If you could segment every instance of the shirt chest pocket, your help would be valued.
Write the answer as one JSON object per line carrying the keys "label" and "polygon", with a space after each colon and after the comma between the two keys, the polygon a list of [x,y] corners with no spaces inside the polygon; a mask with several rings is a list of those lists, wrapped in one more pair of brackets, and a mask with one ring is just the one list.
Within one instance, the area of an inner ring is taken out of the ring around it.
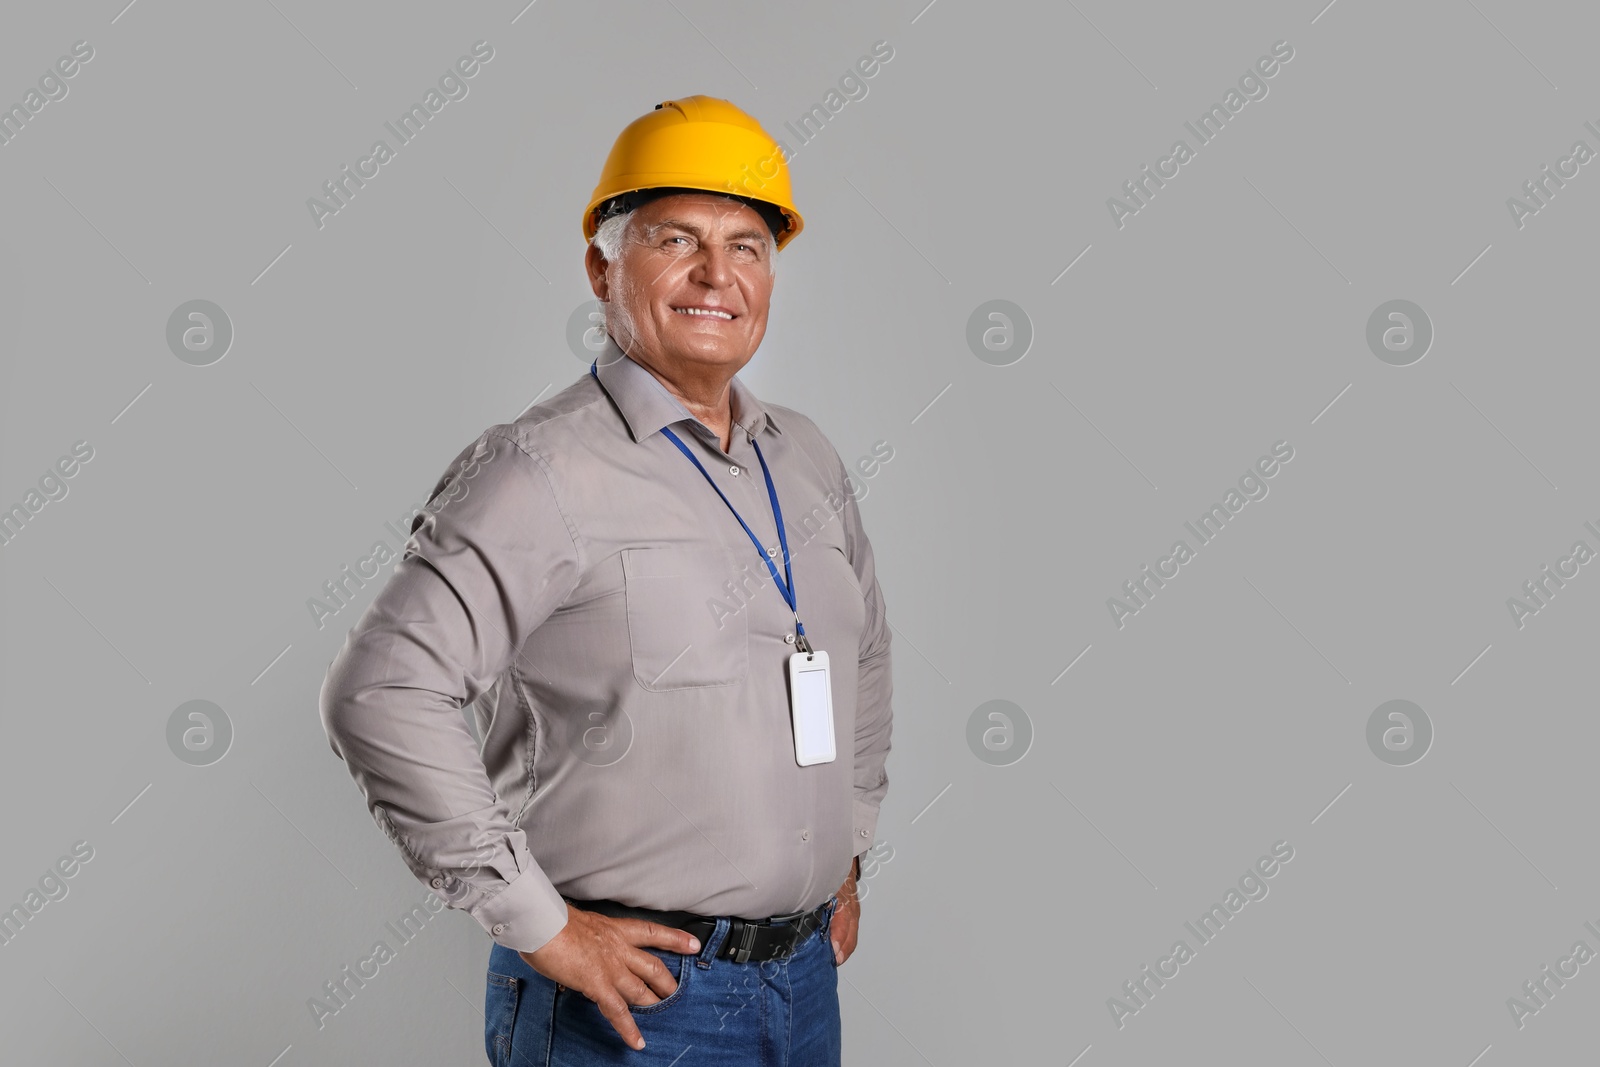
{"label": "shirt chest pocket", "polygon": [[729,615],[724,602],[721,610],[715,610],[717,603],[728,600],[724,585],[735,577],[731,554],[725,546],[687,545],[622,550],[627,620],[634,676],[642,688],[654,692],[735,685],[743,682],[748,670],[747,620],[743,611]]}

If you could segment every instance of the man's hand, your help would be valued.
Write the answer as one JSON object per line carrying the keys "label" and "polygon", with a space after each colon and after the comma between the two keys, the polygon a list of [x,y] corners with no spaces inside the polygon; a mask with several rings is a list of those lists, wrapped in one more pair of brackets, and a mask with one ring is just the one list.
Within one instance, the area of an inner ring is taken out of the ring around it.
{"label": "man's hand", "polygon": [[838,890],[838,902],[830,922],[830,935],[836,963],[842,965],[855,950],[860,916],[860,903],[856,888],[856,872],[859,861],[853,859],[851,872]]}
{"label": "man's hand", "polygon": [[635,918],[614,918],[568,906],[568,923],[554,939],[532,953],[519,953],[522,959],[542,975],[591,999],[631,1048],[642,1049],[646,1046],[629,1010],[629,1005],[642,1006],[657,1003],[676,991],[677,981],[660,959],[635,946],[648,946],[684,954],[699,952],[700,942],[686,931]]}

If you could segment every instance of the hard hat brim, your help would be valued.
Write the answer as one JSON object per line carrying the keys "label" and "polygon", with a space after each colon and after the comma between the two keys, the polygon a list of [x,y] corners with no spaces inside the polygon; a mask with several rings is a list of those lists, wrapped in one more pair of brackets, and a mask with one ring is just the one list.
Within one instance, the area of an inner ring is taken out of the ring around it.
{"label": "hard hat brim", "polygon": [[610,197],[595,206],[591,212],[592,230],[597,230],[599,225],[611,216],[630,212],[652,201],[666,196],[690,194],[714,195],[743,203],[763,218],[779,247],[799,231],[797,216],[771,202],[722,190],[688,186],[652,186],[627,190]]}

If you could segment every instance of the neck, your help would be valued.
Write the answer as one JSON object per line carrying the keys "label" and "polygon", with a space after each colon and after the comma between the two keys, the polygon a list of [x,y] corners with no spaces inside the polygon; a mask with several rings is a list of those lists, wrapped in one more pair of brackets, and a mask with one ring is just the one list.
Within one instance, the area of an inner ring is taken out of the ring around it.
{"label": "neck", "polygon": [[716,434],[724,453],[731,447],[732,428],[731,405],[725,385],[723,395],[720,405],[699,403],[673,391],[675,395],[696,418]]}
{"label": "neck", "polygon": [[731,425],[731,390],[724,380],[719,387],[712,385],[703,389],[685,389],[682,384],[669,381],[657,375],[667,389],[699,420],[714,429],[725,428]]}
{"label": "neck", "polygon": [[725,452],[730,447],[732,422],[730,375],[724,375],[714,368],[704,375],[681,374],[669,375],[645,360],[636,360],[643,366],[699,421],[716,433]]}

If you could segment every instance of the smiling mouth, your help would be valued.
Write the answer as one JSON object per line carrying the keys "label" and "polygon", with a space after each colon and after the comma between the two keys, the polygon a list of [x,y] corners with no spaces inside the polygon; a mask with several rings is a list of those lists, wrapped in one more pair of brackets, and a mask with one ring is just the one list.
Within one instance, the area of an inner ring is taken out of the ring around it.
{"label": "smiling mouth", "polygon": [[672,312],[691,317],[707,318],[722,321],[730,321],[737,316],[722,309],[715,309],[695,307],[673,307]]}

